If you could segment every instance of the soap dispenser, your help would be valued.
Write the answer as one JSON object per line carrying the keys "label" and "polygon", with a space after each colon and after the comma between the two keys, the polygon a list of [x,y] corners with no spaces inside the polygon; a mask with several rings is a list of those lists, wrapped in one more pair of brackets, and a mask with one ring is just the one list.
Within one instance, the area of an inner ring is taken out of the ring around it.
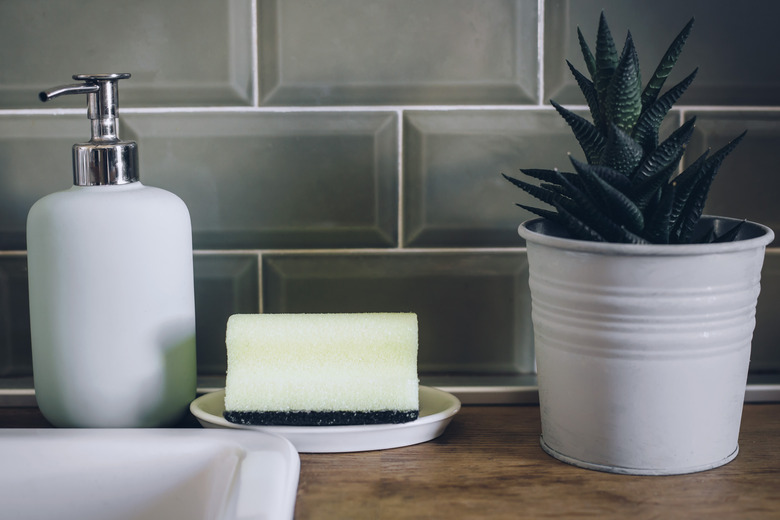
{"label": "soap dispenser", "polygon": [[139,181],[137,143],[118,139],[118,82],[131,74],[73,75],[79,83],[54,88],[39,94],[42,101],[69,94],[87,94],[87,115],[91,123],[91,140],[72,146],[74,186],[42,198],[28,211],[27,242],[30,314],[35,394],[41,412],[53,425],[63,427],[150,427],[172,425],[185,414],[196,390],[195,319],[191,220],[184,201],[168,191],[144,185]]}

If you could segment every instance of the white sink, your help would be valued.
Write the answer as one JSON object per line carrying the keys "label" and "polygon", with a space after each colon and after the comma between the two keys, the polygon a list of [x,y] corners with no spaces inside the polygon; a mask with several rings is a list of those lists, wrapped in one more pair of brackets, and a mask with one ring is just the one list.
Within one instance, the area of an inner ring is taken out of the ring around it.
{"label": "white sink", "polygon": [[0,517],[11,519],[148,520],[155,519],[174,520],[291,519],[293,515],[300,467],[299,457],[291,443],[282,437],[256,431],[179,429],[0,429]]}

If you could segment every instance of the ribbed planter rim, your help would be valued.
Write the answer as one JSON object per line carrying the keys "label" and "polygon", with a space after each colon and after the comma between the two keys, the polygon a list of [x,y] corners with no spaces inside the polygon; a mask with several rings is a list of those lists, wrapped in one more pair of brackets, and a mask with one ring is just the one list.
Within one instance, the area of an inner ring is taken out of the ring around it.
{"label": "ribbed planter rim", "polygon": [[[774,232],[767,226],[749,221],[745,222],[737,240],[723,243],[677,244],[634,244],[597,242],[568,238],[564,229],[553,222],[543,218],[535,218],[523,222],[518,229],[519,235],[527,241],[547,246],[604,255],[670,256],[714,254],[744,250],[767,245],[774,240]],[[741,219],[705,215],[700,222],[701,227],[714,220],[729,227],[738,223]]]}

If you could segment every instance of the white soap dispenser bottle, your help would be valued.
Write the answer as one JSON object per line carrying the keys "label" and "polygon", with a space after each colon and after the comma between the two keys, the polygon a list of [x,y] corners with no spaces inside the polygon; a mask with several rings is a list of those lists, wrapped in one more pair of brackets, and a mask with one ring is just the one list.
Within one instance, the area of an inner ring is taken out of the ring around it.
{"label": "white soap dispenser bottle", "polygon": [[191,220],[184,201],[167,191],[143,185],[139,180],[136,142],[120,140],[117,133],[118,80],[128,78],[129,74],[73,75],[80,83],[59,87],[40,93],[42,102],[64,94],[87,94],[87,114],[93,128],[90,142],[73,145],[74,187],[47,196],[35,203],[28,214],[27,243],[31,332],[35,393],[40,410],[53,425],[63,427],[150,427],[171,425],[185,414],[196,390],[195,317]]}

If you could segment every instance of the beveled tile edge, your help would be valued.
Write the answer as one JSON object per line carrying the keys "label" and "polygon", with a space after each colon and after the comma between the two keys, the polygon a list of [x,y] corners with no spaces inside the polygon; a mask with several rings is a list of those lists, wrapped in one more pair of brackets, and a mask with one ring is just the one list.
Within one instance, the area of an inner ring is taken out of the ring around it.
{"label": "beveled tile edge", "polygon": [[257,267],[258,285],[257,289],[258,303],[258,312],[263,313],[262,271],[263,255],[261,250],[253,249],[230,249],[226,250],[222,249],[213,250],[207,249],[196,249],[192,251],[194,256],[218,256],[222,257],[235,256],[252,256],[256,257]]}
{"label": "beveled tile edge", "polygon": [[545,106],[545,86],[544,82],[545,70],[544,62],[545,56],[545,8],[546,0],[537,0],[537,86],[537,107]]}
{"label": "beveled tile edge", "polygon": [[259,36],[259,30],[257,22],[258,3],[257,0],[252,0],[250,3],[250,43],[251,47],[250,52],[250,80],[251,90],[250,94],[251,98],[251,103],[253,107],[258,107],[260,103],[259,68],[260,59],[258,46]]}
{"label": "beveled tile edge", "polygon": [[[456,94],[451,105],[464,104],[468,106],[485,105],[481,100],[494,98],[508,92],[516,99],[497,106],[523,105],[536,108],[543,94],[540,88],[543,83],[540,56],[543,43],[543,13],[545,0],[536,0],[534,8],[537,23],[534,29],[536,33],[536,48],[531,55],[536,57],[536,77],[534,81],[525,82],[516,69],[514,80],[487,88],[488,92],[479,96],[479,100],[471,102],[467,93],[470,86],[469,81],[450,88]],[[256,78],[259,91],[258,105],[270,107],[289,104],[285,99],[304,92],[304,100],[298,99],[296,105],[304,107],[322,106],[315,96],[308,96],[309,91],[319,92],[320,86],[285,84],[280,80],[278,50],[268,45],[264,45],[264,40],[260,34],[256,43],[260,56]],[[257,8],[253,13],[256,21],[260,19],[258,33],[266,32],[278,41],[279,25],[279,16],[277,12],[278,0],[255,0]],[[368,84],[355,87],[338,84],[329,88],[330,104],[334,106],[347,106],[354,105],[354,94],[382,90],[386,85],[382,82],[375,84]],[[426,98],[428,89],[440,89],[441,85],[435,81],[422,83],[411,88],[419,96],[421,91]],[[519,24],[522,12],[518,5],[521,0],[513,0],[515,7],[515,22]],[[516,31],[515,54],[520,54],[523,46],[518,37],[521,31]],[[398,103],[410,107],[429,105],[427,101],[423,100],[418,102]],[[395,97],[405,98],[408,94],[403,92]],[[269,72],[264,79],[263,72]],[[369,102],[364,104],[380,106]]]}

